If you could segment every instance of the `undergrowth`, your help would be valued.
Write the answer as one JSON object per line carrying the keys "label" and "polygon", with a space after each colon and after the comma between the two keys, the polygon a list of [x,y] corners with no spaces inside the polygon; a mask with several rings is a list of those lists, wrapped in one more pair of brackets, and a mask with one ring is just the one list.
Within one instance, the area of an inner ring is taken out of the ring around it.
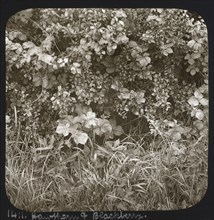
{"label": "undergrowth", "polygon": [[188,208],[199,202],[205,194],[207,186],[207,142],[206,138],[202,136],[196,140],[175,142],[165,139],[153,140],[149,145],[145,143],[146,135],[140,136],[136,142],[133,136],[134,129],[123,140],[105,141],[101,146],[90,140],[88,145],[84,147],[72,146],[68,147],[65,140],[55,140],[53,135],[42,139],[36,134],[33,139],[26,136],[22,140],[19,134],[19,128],[8,135],[7,146],[6,181],[6,190],[11,203],[20,209],[30,211],[103,211],[123,210],[127,211],[150,210],[167,210]]}

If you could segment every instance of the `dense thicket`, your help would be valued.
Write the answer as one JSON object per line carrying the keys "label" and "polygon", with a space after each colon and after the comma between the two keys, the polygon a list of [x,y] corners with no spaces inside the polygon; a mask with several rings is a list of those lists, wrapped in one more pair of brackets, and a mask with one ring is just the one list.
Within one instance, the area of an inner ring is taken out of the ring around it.
{"label": "dense thicket", "polygon": [[144,124],[143,129],[156,137],[164,135],[176,141],[185,138],[197,137],[206,134],[208,119],[208,75],[207,30],[203,21],[200,17],[183,10],[165,9],[30,9],[15,14],[8,20],[6,36],[7,90],[7,104],[8,126],[15,126],[20,122],[21,132],[33,133],[36,129],[41,135],[56,132],[65,136],[71,134],[76,143],[86,144],[89,135],[104,135],[110,138],[114,135],[119,136],[124,132],[128,132],[132,120],[139,117]]}

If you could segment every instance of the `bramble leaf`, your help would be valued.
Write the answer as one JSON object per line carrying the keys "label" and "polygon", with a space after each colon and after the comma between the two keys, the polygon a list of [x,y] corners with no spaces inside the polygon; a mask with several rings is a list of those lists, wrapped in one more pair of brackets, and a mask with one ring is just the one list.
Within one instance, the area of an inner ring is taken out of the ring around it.
{"label": "bramble leaf", "polygon": [[113,127],[113,134],[117,136],[119,136],[123,134],[124,132],[121,126],[115,126],[117,127]]}
{"label": "bramble leaf", "polygon": [[144,92],[139,92],[138,94],[137,92],[136,100],[137,104],[140,104],[145,103]]}
{"label": "bramble leaf", "polygon": [[197,118],[200,120],[202,120],[204,118],[204,114],[202,110],[201,111],[200,109],[196,111],[195,116]]}
{"label": "bramble leaf", "polygon": [[119,136],[123,134],[124,132],[121,126],[117,126],[116,124],[116,120],[112,119],[110,120],[110,124],[112,127],[112,132],[115,136]]}
{"label": "bramble leaf", "polygon": [[101,135],[107,133],[111,133],[112,131],[112,126],[111,126],[109,121],[106,119],[100,119],[100,117],[97,121],[97,127],[95,127],[94,131],[97,135]]}
{"label": "bramble leaf", "polygon": [[88,134],[80,131],[75,132],[72,136],[73,137],[76,144],[82,144],[83,145],[87,142],[88,138]]}
{"label": "bramble leaf", "polygon": [[83,104],[76,104],[75,107],[75,112],[79,115],[85,114],[86,116],[87,112],[92,112],[92,111],[91,107],[82,105]]}
{"label": "bramble leaf", "polygon": [[169,130],[172,131],[170,133],[170,137],[175,141],[177,141],[181,139],[181,134],[178,130],[174,129]]}
{"label": "bramble leaf", "polygon": [[191,40],[186,44],[191,48],[194,46],[195,42],[195,40]]}
{"label": "bramble leaf", "polygon": [[27,49],[35,47],[35,44],[33,42],[29,41],[26,42],[25,41],[22,45],[24,49]]}
{"label": "bramble leaf", "polygon": [[203,95],[199,92],[201,91],[196,91],[195,90],[194,95],[197,99],[202,99],[203,97]]}
{"label": "bramble leaf", "polygon": [[70,132],[69,128],[70,126],[70,122],[67,120],[60,120],[56,130],[56,133],[61,134],[65,135],[63,136],[68,136],[68,135]]}
{"label": "bramble leaf", "polygon": [[92,126],[96,126],[97,122],[96,115],[94,112],[88,111],[90,112],[87,112],[85,119],[86,120],[85,123],[85,127],[87,128],[91,128]]}
{"label": "bramble leaf", "polygon": [[195,63],[194,59],[190,58],[188,61],[189,64],[192,65]]}
{"label": "bramble leaf", "polygon": [[204,98],[203,98],[198,101],[204,106],[208,106],[208,99]]}
{"label": "bramble leaf", "polygon": [[37,76],[33,76],[33,80],[34,86],[38,87],[39,86],[42,84],[42,78],[40,76],[36,75]]}
{"label": "bramble leaf", "polygon": [[142,57],[139,61],[141,65],[142,66],[146,66],[151,62],[151,58],[149,57]]}
{"label": "bramble leaf", "polygon": [[43,53],[39,53],[38,56],[38,60],[40,60],[50,65],[52,65],[52,62],[54,59],[51,55]]}
{"label": "bramble leaf", "polygon": [[194,126],[199,130],[202,130],[204,126],[202,121],[198,120],[194,122],[193,121]]}
{"label": "bramble leaf", "polygon": [[193,96],[189,98],[188,102],[191,106],[195,106],[194,107],[199,105],[199,101],[196,99],[197,98]]}
{"label": "bramble leaf", "polygon": [[52,43],[54,39],[54,37],[52,36],[48,36],[45,38],[46,39],[41,42],[41,47],[47,50],[47,51],[51,51]]}

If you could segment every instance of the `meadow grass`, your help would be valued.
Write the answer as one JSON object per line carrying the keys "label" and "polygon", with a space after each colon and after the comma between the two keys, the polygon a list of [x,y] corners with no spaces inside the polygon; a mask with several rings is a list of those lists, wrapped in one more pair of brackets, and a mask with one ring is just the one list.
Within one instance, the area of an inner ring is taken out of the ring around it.
{"label": "meadow grass", "polygon": [[203,197],[207,188],[207,170],[208,166],[207,137],[201,137],[196,140],[174,142],[165,138],[157,140],[152,140],[146,144],[146,136],[136,135],[133,130],[121,140],[107,141],[106,139],[101,146],[91,139],[85,147],[67,146],[65,141],[49,136],[42,138],[35,134],[34,138],[26,136],[21,138],[19,129],[7,135],[6,154],[6,171],[5,182],[7,195],[13,205],[20,209],[28,211],[114,211],[172,210],[188,208],[199,202]]}

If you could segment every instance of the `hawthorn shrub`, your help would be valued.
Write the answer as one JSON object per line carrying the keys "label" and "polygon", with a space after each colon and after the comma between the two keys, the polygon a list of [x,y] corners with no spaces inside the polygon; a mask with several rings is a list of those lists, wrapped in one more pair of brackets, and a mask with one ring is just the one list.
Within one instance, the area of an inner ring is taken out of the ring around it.
{"label": "hawthorn shrub", "polygon": [[56,133],[71,136],[76,144],[86,144],[89,138],[100,136],[110,139],[128,132],[136,119],[144,124],[141,134],[148,132],[155,138],[166,137],[175,141],[194,138],[207,135],[208,123],[208,57],[207,28],[202,18],[185,10],[173,9],[28,9],[15,14],[8,20],[6,32],[6,58],[7,72],[6,76],[7,108],[8,117],[15,120],[8,120],[8,127],[21,126],[21,133],[33,136],[35,129],[41,136]]}

